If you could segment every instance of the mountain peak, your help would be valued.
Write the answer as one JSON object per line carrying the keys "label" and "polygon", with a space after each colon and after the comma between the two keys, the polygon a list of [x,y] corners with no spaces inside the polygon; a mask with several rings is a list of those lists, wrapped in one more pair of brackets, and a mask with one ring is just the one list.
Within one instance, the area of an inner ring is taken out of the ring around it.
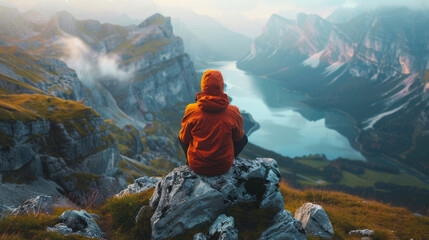
{"label": "mountain peak", "polygon": [[160,25],[169,24],[171,27],[171,21],[170,17],[166,17],[158,13],[155,13],[155,14],[151,16],[146,19],[141,23],[138,26],[138,27],[143,28],[147,27],[151,25],[156,24]]}
{"label": "mountain peak", "polygon": [[141,24],[138,25],[139,28],[144,28],[152,26],[156,26],[160,28],[168,38],[168,36],[173,36],[173,28],[171,23],[171,19],[170,17],[166,17],[158,13],[157,13],[153,15],[144,20]]}

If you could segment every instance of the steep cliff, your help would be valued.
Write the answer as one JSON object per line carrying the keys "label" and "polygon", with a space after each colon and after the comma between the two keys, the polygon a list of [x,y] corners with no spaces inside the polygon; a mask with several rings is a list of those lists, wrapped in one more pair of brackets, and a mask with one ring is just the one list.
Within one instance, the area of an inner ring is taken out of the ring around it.
{"label": "steep cliff", "polygon": [[119,190],[126,181],[113,177],[117,172],[117,163],[121,159],[116,141],[107,129],[103,119],[95,111],[81,103],[69,100],[64,100],[54,97],[34,94],[28,95],[23,94],[19,95],[0,95],[0,133],[1,137],[0,152],[0,171],[3,176],[1,181],[13,183],[18,182],[27,183],[40,178],[46,178],[54,181],[61,187],[64,194],[73,194],[76,201],[83,201],[91,190],[98,191],[104,197],[112,195],[115,190]]}

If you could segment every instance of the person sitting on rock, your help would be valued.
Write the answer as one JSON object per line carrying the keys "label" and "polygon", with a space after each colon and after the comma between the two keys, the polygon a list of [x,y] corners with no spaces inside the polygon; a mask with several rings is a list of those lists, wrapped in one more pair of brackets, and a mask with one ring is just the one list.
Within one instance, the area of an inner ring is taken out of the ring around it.
{"label": "person sitting on rock", "polygon": [[201,86],[201,92],[196,94],[196,103],[189,104],[186,108],[184,116],[181,123],[182,128],[180,129],[179,140],[187,158],[187,163],[194,172],[198,174],[210,176],[222,175],[230,169],[234,160],[242,150],[247,143],[248,139],[243,130],[243,119],[237,107],[229,104],[229,98],[224,92],[224,84],[223,77],[220,71],[214,70],[208,70],[202,75]]}

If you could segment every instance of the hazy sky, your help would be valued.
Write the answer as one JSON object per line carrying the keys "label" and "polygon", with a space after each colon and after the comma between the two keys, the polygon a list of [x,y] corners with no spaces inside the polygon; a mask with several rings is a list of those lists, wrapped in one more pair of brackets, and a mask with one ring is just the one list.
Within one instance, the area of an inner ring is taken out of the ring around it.
{"label": "hazy sky", "polygon": [[183,7],[191,9],[197,13],[209,15],[213,17],[218,18],[224,14],[229,14],[234,13],[243,15],[250,19],[266,19],[274,13],[278,13],[281,15],[292,16],[298,12],[315,13],[325,17],[338,7],[353,7],[359,5],[372,7],[382,5],[402,5],[416,8],[427,7],[429,6],[429,0],[12,0],[0,0],[0,4],[5,5],[12,5],[23,11],[30,9],[42,2],[47,5],[52,5],[76,8],[92,12],[103,12],[105,11],[120,14],[127,11],[132,17],[137,17],[139,11],[146,12],[150,9],[156,10],[163,7]]}
{"label": "hazy sky", "polygon": [[111,22],[120,15],[124,13],[136,20],[131,23],[137,23],[157,12],[175,18],[182,18],[179,16],[193,16],[189,9],[198,14],[211,16],[220,23],[232,30],[252,38],[258,36],[261,32],[269,17],[275,13],[290,19],[295,19],[296,15],[301,12],[309,14],[315,13],[323,17],[327,17],[336,9],[342,7],[352,8],[353,7],[361,7],[372,8],[382,6],[406,6],[419,9],[429,9],[429,0],[0,0],[0,4],[17,8],[22,12],[35,8],[42,13],[50,17],[53,14],[61,10],[66,10],[70,12],[78,19],[98,19],[104,22]]}

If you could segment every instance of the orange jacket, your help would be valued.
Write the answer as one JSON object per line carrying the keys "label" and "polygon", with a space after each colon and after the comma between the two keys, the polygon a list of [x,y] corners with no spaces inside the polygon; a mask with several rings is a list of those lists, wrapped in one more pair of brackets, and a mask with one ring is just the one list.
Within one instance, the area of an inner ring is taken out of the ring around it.
{"label": "orange jacket", "polygon": [[229,100],[227,96],[224,92],[224,84],[222,75],[219,71],[211,70],[207,70],[202,77],[201,86],[201,93],[196,94],[197,103],[189,104],[186,108],[184,116],[181,123],[182,127],[179,136],[180,141],[185,144],[189,144],[187,155],[188,162],[192,170],[198,174],[211,176],[224,174],[229,170],[232,165],[234,158],[234,152],[233,141],[238,142],[244,137],[243,120],[241,115],[237,107],[229,104]]}

